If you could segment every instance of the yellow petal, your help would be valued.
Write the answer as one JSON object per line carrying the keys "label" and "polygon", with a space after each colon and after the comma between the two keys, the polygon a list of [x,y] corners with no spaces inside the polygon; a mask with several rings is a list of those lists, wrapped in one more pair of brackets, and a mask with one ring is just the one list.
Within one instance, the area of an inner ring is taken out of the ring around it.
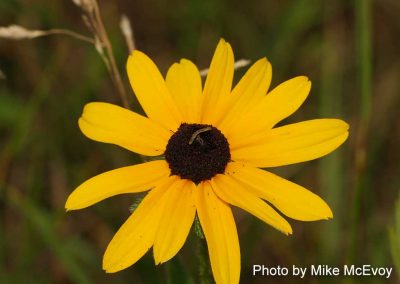
{"label": "yellow petal", "polygon": [[225,40],[221,39],[218,44],[213,57],[206,80],[203,93],[202,114],[202,123],[216,125],[219,120],[224,116],[224,110],[227,108],[224,97],[228,96],[231,91],[234,68],[234,59],[233,52],[230,45]]}
{"label": "yellow petal", "polygon": [[208,182],[202,182],[198,188],[197,205],[197,210],[199,218],[207,243],[211,266],[215,281],[219,284],[234,284],[239,283],[240,273],[240,251],[237,233],[236,226],[230,207],[223,201],[216,196]]}
{"label": "yellow petal", "polygon": [[174,182],[178,181],[176,177],[172,177],[165,180],[163,184],[153,189],[143,200],[137,208],[128,219],[121,227],[115,235],[108,246],[103,258],[103,269],[108,273],[116,272],[126,268],[132,265],[142,257],[150,248],[154,242],[155,236],[166,201],[165,196],[169,189],[174,186]]}
{"label": "yellow petal", "polygon": [[279,85],[264,97],[256,106],[252,108],[236,122],[232,130],[228,135],[231,140],[230,143],[235,147],[245,144],[254,135],[272,128],[277,123],[290,115],[297,110],[307,97],[311,88],[311,83],[307,77],[301,76],[287,81]]}
{"label": "yellow petal", "polygon": [[193,182],[186,180],[182,180],[170,189],[166,202],[164,211],[157,231],[153,249],[155,262],[158,264],[165,262],[175,256],[182,247],[188,235],[194,219],[196,210],[195,201],[196,187]]}
{"label": "yellow petal", "polygon": [[266,58],[262,58],[252,65],[233,90],[231,94],[227,97],[228,101],[228,106],[227,112],[221,123],[217,126],[222,132],[227,133],[234,126],[236,121],[242,117],[248,110],[259,102],[266,94],[270,85],[272,74],[272,69],[271,65]]}
{"label": "yellow petal", "polygon": [[134,152],[149,156],[155,156],[163,154],[170,135],[172,134],[147,118],[128,110],[112,104],[96,102],[85,104],[81,118],[79,120],[79,126],[81,130],[88,138],[101,142],[115,144]]}
{"label": "yellow petal", "polygon": [[236,181],[229,176],[223,175],[218,175],[212,179],[211,184],[216,194],[226,202],[243,209],[247,211],[260,219],[270,225],[287,235],[292,233],[292,229],[289,223],[282,217],[270,206],[255,195],[248,191]]}
{"label": "yellow petal", "polygon": [[269,172],[240,163],[232,162],[227,165],[226,174],[242,184],[244,188],[253,194],[268,201],[284,214],[289,217],[297,220],[306,221],[312,221],[324,219],[329,219],[333,217],[332,211],[326,203],[320,197],[301,186],[291,182],[276,175]]}
{"label": "yellow petal", "polygon": [[272,90],[265,98],[264,102],[259,107],[258,111],[261,113],[269,110],[268,117],[269,124],[268,127],[272,127],[278,122],[289,116],[297,110],[303,103],[307,97],[311,89],[311,83],[306,76],[299,76],[286,81],[282,83]]}
{"label": "yellow petal", "polygon": [[200,119],[200,115],[202,94],[202,87],[201,78],[198,69],[190,60],[183,59],[178,63],[173,64],[168,71],[166,78],[166,82],[169,90],[175,101],[182,115],[184,122],[193,123],[198,123]]}
{"label": "yellow petal", "polygon": [[168,165],[165,161],[160,160],[121,168],[106,172],[96,176],[88,180],[75,189],[68,198],[65,206],[67,210],[75,210],[85,208],[109,197],[120,194],[140,192],[148,190],[159,184],[161,180],[167,177],[170,173]]}
{"label": "yellow petal", "polygon": [[245,162],[257,167],[273,167],[297,163],[312,160],[326,155],[334,150],[342,144],[348,138],[348,124],[341,120],[335,119],[316,119],[275,128],[266,133],[264,139],[252,145],[245,146],[231,150],[232,160],[236,161]]}
{"label": "yellow petal", "polygon": [[170,94],[165,82],[157,67],[150,58],[140,51],[135,50],[129,57],[127,63],[127,71],[130,82],[137,98],[149,118],[157,122],[170,130],[175,131],[182,121],[182,117]]}

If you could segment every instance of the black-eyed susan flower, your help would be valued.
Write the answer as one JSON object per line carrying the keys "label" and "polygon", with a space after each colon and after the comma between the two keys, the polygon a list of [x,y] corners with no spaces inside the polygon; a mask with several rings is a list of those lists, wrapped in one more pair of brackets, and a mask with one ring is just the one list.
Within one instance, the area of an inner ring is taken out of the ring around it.
{"label": "black-eyed susan flower", "polygon": [[127,61],[127,70],[132,87],[147,116],[143,116],[115,105],[95,102],[87,104],[79,121],[80,130],[88,137],[97,141],[115,144],[134,152],[148,156],[162,156],[166,158],[113,170],[96,176],[83,183],[70,195],[66,203],[67,210],[81,209],[107,198],[118,194],[150,191],[113,238],[104,254],[103,267],[107,272],[115,272],[131,266],[152,247],[156,264],[163,263],[175,256],[184,243],[197,213],[207,242],[213,275],[217,283],[238,283],[240,272],[240,252],[236,227],[230,205],[244,209],[285,234],[292,234],[291,226],[280,214],[296,220],[309,221],[332,218],[332,212],[325,202],[307,189],[260,168],[275,167],[312,160],[328,154],[344,142],[348,136],[348,126],[344,121],[336,119],[316,119],[278,127],[274,126],[298,109],[310,92],[311,82],[305,77],[297,77],[284,82],[268,93],[272,74],[270,63],[264,58],[254,63],[232,91],[232,82],[234,70],[234,56],[229,44],[222,39],[217,46],[203,89],[198,69],[191,61],[184,59],[170,67],[165,80],[153,62],[142,52],[134,51]]}

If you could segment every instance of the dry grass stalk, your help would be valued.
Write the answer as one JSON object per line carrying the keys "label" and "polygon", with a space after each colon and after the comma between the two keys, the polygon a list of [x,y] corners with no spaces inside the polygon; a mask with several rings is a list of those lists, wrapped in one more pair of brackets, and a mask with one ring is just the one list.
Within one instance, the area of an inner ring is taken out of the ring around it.
{"label": "dry grass stalk", "polygon": [[14,40],[33,39],[39,37],[58,34],[63,35],[67,35],[75,38],[81,40],[94,44],[95,43],[93,39],[72,31],[70,30],[62,29],[40,30],[30,30],[18,25],[11,25],[7,27],[0,27],[0,38],[10,39]]}
{"label": "dry grass stalk", "polygon": [[[236,70],[246,66],[250,64],[251,62],[250,60],[246,59],[240,59],[234,63],[234,69]],[[209,69],[207,68],[205,69],[200,70],[200,75],[203,77],[207,75],[209,71]]]}
{"label": "dry grass stalk", "polygon": [[7,27],[0,27],[0,37],[3,38],[18,40],[23,39],[30,39],[45,35],[44,31],[36,30],[29,30],[23,27],[16,25],[11,25]]}
{"label": "dry grass stalk", "polygon": [[91,0],[72,0],[75,4],[76,5],[86,12],[91,13],[93,11],[94,7],[93,1]]}
{"label": "dry grass stalk", "polygon": [[120,24],[120,28],[125,39],[128,47],[129,53],[133,53],[131,52],[135,49],[135,45],[133,31],[129,18],[125,15],[122,15],[121,17]]}
{"label": "dry grass stalk", "polygon": [[0,68],[0,78],[1,80],[5,80],[6,78],[6,77],[2,70]]}
{"label": "dry grass stalk", "polygon": [[72,0],[76,5],[81,8],[84,13],[82,16],[82,18],[85,24],[91,31],[94,35],[95,39],[95,45],[96,49],[100,55],[104,62],[110,74],[112,80],[120,98],[121,98],[124,107],[129,108],[129,104],[126,92],[124,86],[122,82],[121,76],[116,63],[111,44],[102,19],[98,3],[96,0]]}
{"label": "dry grass stalk", "polygon": [[[129,105],[126,92],[117,66],[110,41],[102,20],[99,7],[96,0],[72,0],[75,5],[82,9],[83,13],[82,17],[84,22],[94,35],[94,39],[82,35],[66,29],[36,30],[30,30],[18,25],[11,25],[7,27],[0,27],[0,38],[12,39],[14,40],[31,39],[44,36],[59,34],[67,35],[78,39],[92,43],[103,60],[111,76],[111,78],[123,103],[124,107],[129,108]],[[134,48],[132,30],[130,27],[129,20],[125,19],[123,25],[123,31],[127,32],[127,34],[124,33],[125,38],[129,40],[130,48]]]}

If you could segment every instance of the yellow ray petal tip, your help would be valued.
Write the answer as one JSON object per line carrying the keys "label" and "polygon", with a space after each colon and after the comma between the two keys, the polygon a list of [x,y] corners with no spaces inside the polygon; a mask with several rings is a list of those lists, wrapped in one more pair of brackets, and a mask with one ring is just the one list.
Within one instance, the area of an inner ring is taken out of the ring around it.
{"label": "yellow ray petal tip", "polygon": [[77,206],[73,206],[70,204],[66,204],[65,207],[66,212],[67,212],[79,209],[80,208],[75,207]]}
{"label": "yellow ray petal tip", "polygon": [[333,218],[333,214],[332,210],[328,207],[329,211],[327,215],[326,220],[334,219]]}
{"label": "yellow ray petal tip", "polygon": [[225,39],[221,37],[218,43],[218,44],[227,43]]}
{"label": "yellow ray petal tip", "polygon": [[288,231],[284,232],[283,233],[287,236],[289,236],[293,234],[293,231],[291,227],[290,227]]}
{"label": "yellow ray petal tip", "polygon": [[114,265],[106,264],[104,260],[103,261],[103,267],[102,267],[105,272],[108,273],[114,273],[119,271],[123,269],[123,267],[119,265],[115,264]]}

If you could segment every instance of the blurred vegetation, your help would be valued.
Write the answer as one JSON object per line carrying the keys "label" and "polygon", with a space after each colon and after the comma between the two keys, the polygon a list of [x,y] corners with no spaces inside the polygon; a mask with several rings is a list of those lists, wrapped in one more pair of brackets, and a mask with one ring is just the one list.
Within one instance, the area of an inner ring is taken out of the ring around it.
{"label": "blurred vegetation", "polygon": [[[276,169],[279,174],[312,190],[329,202],[335,216],[332,221],[307,223],[291,220],[295,233],[288,238],[242,211],[235,211],[242,251],[242,283],[263,283],[268,279],[251,277],[252,264],[308,267],[312,264],[328,264],[340,267],[344,264],[368,264],[393,267],[399,264],[399,205],[395,216],[395,200],[399,196],[400,180],[400,115],[400,57],[399,20],[400,4],[398,0],[359,0],[349,1],[285,0],[281,1],[249,0],[245,2],[237,0],[136,0],[100,1],[101,10],[127,90],[131,93],[125,74],[124,67],[128,52],[119,28],[120,13],[125,13],[132,22],[137,47],[151,56],[164,73],[170,64],[182,57],[190,58],[201,68],[207,67],[218,39],[223,37],[232,44],[237,59],[246,58],[254,60],[266,55],[273,65],[273,86],[296,75],[307,75],[313,82],[312,93],[302,108],[283,123],[322,117],[344,118],[351,125],[350,138],[338,151],[320,160]],[[76,124],[85,103],[94,100],[120,103],[103,62],[92,45],[61,35],[32,40],[12,41],[0,39],[0,69],[6,77],[0,81],[0,283],[176,283],[195,283],[198,278],[194,232],[178,256],[166,264],[155,267],[150,252],[134,266],[120,273],[108,275],[101,270],[102,254],[113,235],[125,220],[135,196],[118,196],[81,211],[65,214],[63,205],[69,193],[84,180],[104,171],[138,162],[140,158],[116,147],[94,142],[83,137]],[[0,4],[0,26],[17,24],[34,29],[65,28],[91,36],[81,20],[79,9],[69,0],[58,1],[2,0]],[[307,282],[399,283],[393,271],[391,279],[373,278],[309,278]],[[279,282],[290,283],[298,279],[278,278]],[[136,99],[131,95],[131,104],[139,111]],[[238,70],[236,80],[245,71]]]}
{"label": "blurred vegetation", "polygon": [[400,237],[399,239],[400,233],[400,195],[399,197],[396,204],[395,210],[395,220],[394,225],[390,228],[389,235],[391,247],[392,256],[394,260],[394,263],[398,274],[400,277]]}

